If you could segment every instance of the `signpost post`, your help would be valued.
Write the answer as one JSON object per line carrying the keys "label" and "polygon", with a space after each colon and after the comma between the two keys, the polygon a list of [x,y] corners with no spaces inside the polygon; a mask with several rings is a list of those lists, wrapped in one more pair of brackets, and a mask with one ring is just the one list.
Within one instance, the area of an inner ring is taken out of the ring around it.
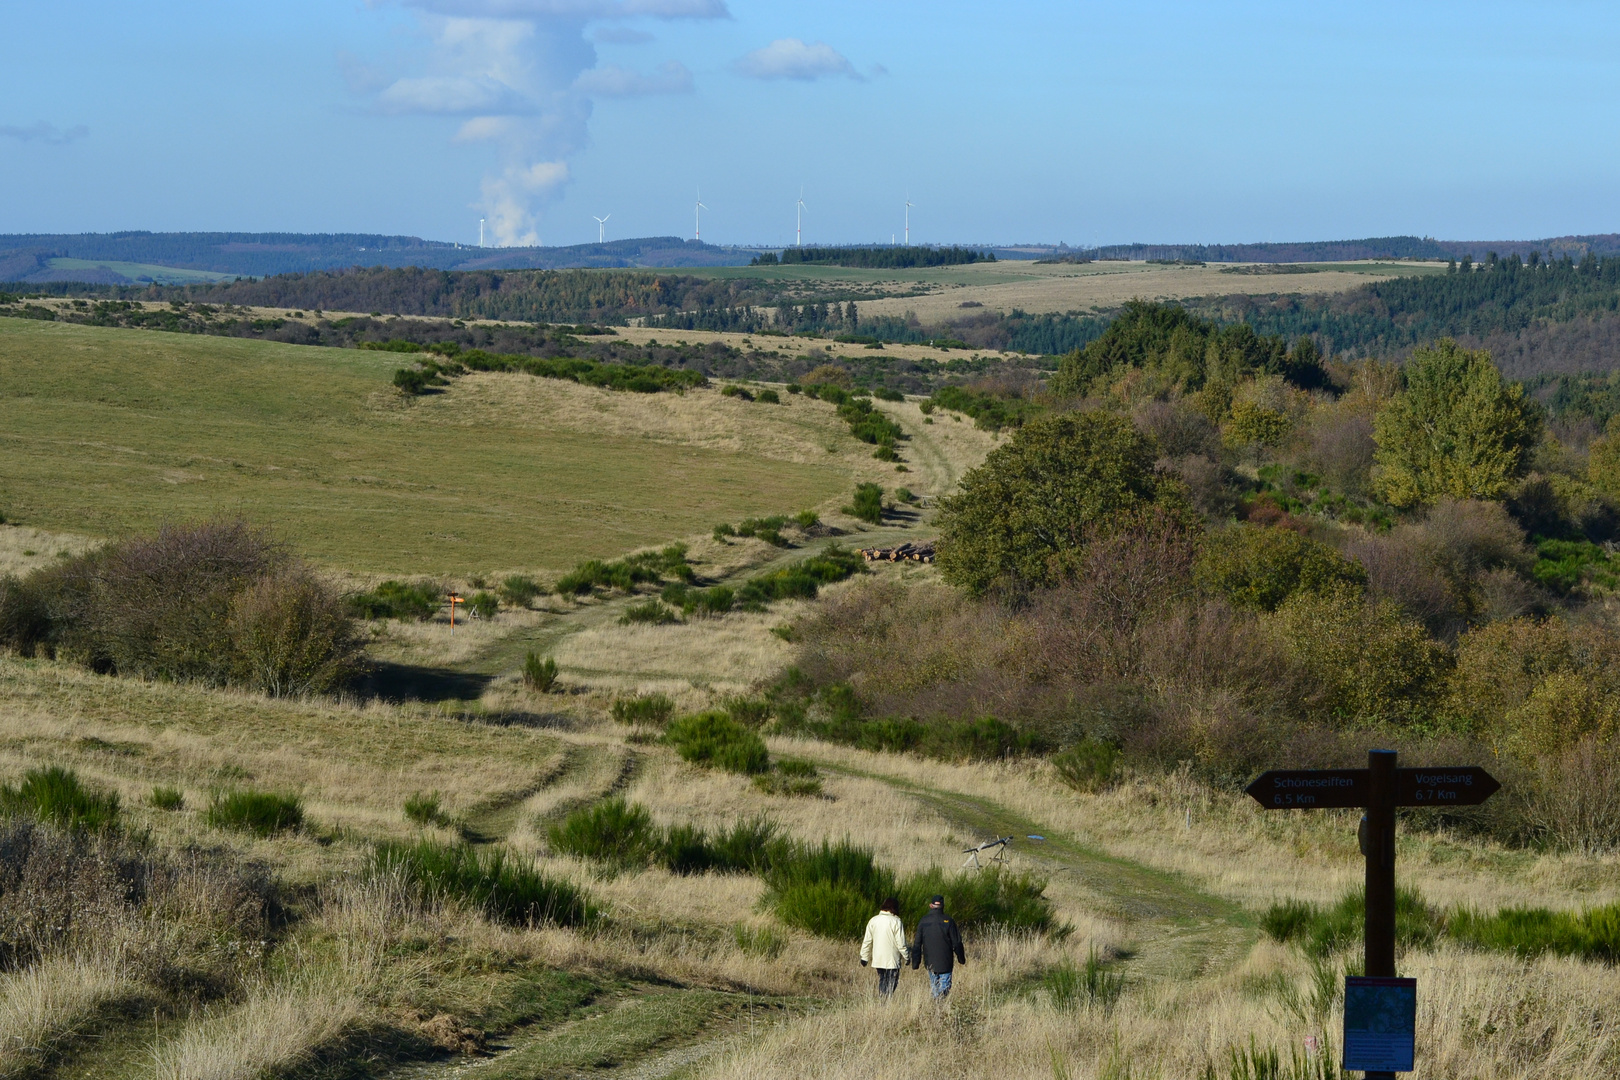
{"label": "signpost post", "polygon": [[[1400,806],[1464,806],[1481,804],[1501,787],[1485,770],[1475,767],[1397,768],[1395,751],[1369,750],[1367,769],[1329,770],[1270,770],[1251,782],[1246,792],[1267,809],[1365,808],[1359,841],[1365,860],[1364,975],[1353,988],[1347,986],[1345,1070],[1364,1069],[1367,1080],[1394,1080],[1396,1061],[1410,1070],[1410,1051],[1403,1059],[1398,1049],[1411,1046],[1410,1021],[1403,1032],[1388,1030],[1392,1018],[1415,1017],[1415,983],[1395,978],[1395,809]],[[1378,1026],[1353,1031],[1348,990],[1357,992],[1356,1022],[1374,1016]]]}

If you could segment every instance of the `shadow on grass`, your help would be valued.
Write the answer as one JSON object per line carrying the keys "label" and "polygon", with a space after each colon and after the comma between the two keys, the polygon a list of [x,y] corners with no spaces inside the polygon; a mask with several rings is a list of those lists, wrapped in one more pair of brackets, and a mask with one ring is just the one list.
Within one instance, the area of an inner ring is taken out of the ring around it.
{"label": "shadow on grass", "polygon": [[354,684],[353,691],[357,696],[366,699],[378,699],[393,704],[408,702],[478,701],[495,677],[491,675],[466,672],[448,668],[424,667],[378,661],[373,662],[368,673]]}

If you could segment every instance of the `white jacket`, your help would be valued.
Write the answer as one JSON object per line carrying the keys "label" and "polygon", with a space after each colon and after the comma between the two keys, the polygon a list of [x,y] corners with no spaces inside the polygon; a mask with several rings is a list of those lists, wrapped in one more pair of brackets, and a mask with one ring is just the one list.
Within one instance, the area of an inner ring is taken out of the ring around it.
{"label": "white jacket", "polygon": [[902,967],[909,962],[909,951],[902,922],[898,916],[887,912],[879,912],[867,924],[859,958],[876,969],[894,969]]}

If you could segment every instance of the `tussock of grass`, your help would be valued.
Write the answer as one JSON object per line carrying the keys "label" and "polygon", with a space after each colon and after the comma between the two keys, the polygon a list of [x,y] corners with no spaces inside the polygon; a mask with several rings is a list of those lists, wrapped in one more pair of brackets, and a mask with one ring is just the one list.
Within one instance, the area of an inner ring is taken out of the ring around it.
{"label": "tussock of grass", "polygon": [[248,832],[263,838],[271,837],[281,832],[300,828],[305,821],[301,801],[297,796],[265,792],[239,790],[216,794],[205,814],[205,820],[211,827]]}
{"label": "tussock of grass", "polygon": [[0,814],[31,817],[74,830],[98,830],[114,825],[119,813],[120,801],[117,793],[92,791],[84,786],[73,771],[56,766],[29,770],[18,786],[0,785]]}
{"label": "tussock of grass", "polygon": [[549,693],[556,685],[558,678],[558,665],[555,659],[550,657],[542,658],[536,653],[532,651],[526,654],[523,670],[523,681],[531,689],[541,693]]}
{"label": "tussock of grass", "polygon": [[155,809],[167,811],[177,811],[183,809],[185,801],[183,792],[176,788],[164,786],[155,786],[148,797],[148,804]]}
{"label": "tussock of grass", "polygon": [[447,826],[451,819],[442,806],[442,797],[439,792],[426,793],[418,792],[408,797],[403,803],[403,811],[407,819],[421,826]]}
{"label": "tussock of grass", "polygon": [[1466,908],[1453,911],[1446,920],[1445,929],[1447,936],[1470,946],[1528,957],[1549,953],[1620,964],[1620,904],[1611,904],[1579,912],[1553,911],[1543,908],[1507,908],[1488,915]]}
{"label": "tussock of grass", "polygon": [[1110,1010],[1123,994],[1125,987],[1124,974],[1109,971],[1107,964],[1098,957],[1096,950],[1092,948],[1083,967],[1066,960],[1045,973],[1043,980],[1053,1007],[1060,1009],[1098,1008]]}
{"label": "tussock of grass", "polygon": [[629,606],[618,621],[620,625],[670,625],[680,621],[677,613],[659,599],[651,599]]}
{"label": "tussock of grass", "polygon": [[552,879],[539,872],[532,862],[499,849],[482,851],[463,844],[448,844],[423,839],[414,844],[380,843],[372,858],[372,870],[382,874],[396,874],[431,898],[461,902],[495,921],[512,925],[543,925],[579,926],[596,921],[601,913],[584,892],[568,882]]}

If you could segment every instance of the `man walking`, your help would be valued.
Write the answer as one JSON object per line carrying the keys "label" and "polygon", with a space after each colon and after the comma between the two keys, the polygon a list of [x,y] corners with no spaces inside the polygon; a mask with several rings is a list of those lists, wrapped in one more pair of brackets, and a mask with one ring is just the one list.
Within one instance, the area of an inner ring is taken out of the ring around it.
{"label": "man walking", "polygon": [[897,986],[900,968],[910,958],[902,922],[898,915],[898,900],[892,897],[883,901],[879,912],[867,924],[860,954],[860,963],[864,967],[869,964],[876,969],[878,976],[878,988],[881,999],[886,1002]]}
{"label": "man walking", "polygon": [[943,913],[944,896],[936,895],[930,900],[928,913],[918,922],[915,940],[911,950],[911,964],[914,970],[921,964],[925,964],[929,973],[931,994],[936,1001],[946,998],[951,991],[954,963],[966,963],[965,953],[957,924]]}

